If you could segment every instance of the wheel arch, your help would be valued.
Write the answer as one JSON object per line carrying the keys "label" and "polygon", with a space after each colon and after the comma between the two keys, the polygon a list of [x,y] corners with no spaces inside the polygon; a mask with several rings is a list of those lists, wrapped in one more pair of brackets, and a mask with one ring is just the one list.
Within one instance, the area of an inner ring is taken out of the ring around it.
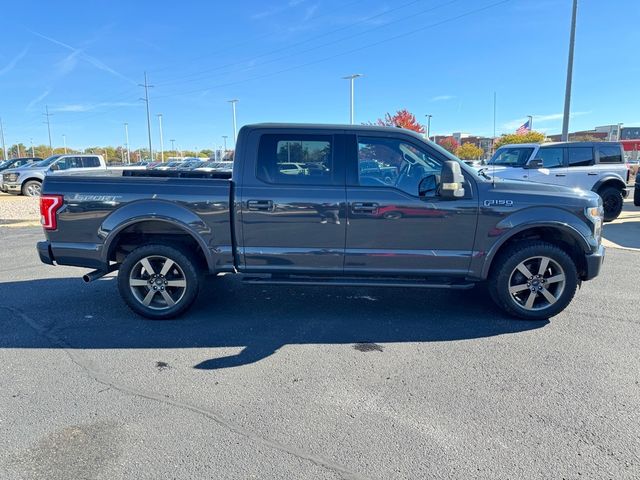
{"label": "wheel arch", "polygon": [[591,246],[581,233],[573,227],[564,223],[554,222],[543,222],[545,223],[528,224],[517,227],[512,230],[491,248],[486,257],[481,274],[483,279],[488,278],[496,259],[500,254],[515,243],[523,241],[539,239],[557,245],[570,255],[575,262],[580,276],[586,271],[586,266],[585,255],[591,251]]}
{"label": "wheel arch", "polygon": [[614,187],[624,192],[626,188],[626,183],[620,178],[616,176],[607,176],[600,179],[594,185],[592,189],[593,192],[598,193],[605,188]]}
{"label": "wheel arch", "polygon": [[[115,211],[108,217],[104,221],[100,227],[99,236],[103,238],[102,260],[107,266],[111,260],[117,260],[118,249],[123,246],[123,241],[128,240],[138,246],[158,240],[170,243],[186,243],[196,248],[196,252],[210,272],[215,269],[215,261],[207,245],[205,237],[211,236],[211,230],[199,217],[192,212],[174,204],[156,201],[150,205],[146,202],[137,202],[126,207]],[[154,212],[153,214],[140,212]]]}

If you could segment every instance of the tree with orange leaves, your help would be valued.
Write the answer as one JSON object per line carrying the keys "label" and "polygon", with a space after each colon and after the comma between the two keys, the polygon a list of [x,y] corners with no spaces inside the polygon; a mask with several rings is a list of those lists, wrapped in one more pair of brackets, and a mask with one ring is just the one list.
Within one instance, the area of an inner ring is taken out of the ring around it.
{"label": "tree with orange leaves", "polygon": [[425,129],[421,124],[419,124],[414,114],[405,109],[398,110],[394,115],[386,112],[384,119],[378,119],[376,124],[382,126],[389,126],[405,128],[420,133],[424,133]]}

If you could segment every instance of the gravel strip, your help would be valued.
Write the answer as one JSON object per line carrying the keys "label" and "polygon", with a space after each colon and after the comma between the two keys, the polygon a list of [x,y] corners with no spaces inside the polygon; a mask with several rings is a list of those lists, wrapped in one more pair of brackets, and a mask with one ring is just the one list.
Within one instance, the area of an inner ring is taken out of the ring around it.
{"label": "gravel strip", "polygon": [[39,221],[40,216],[39,211],[39,198],[33,197],[16,196],[0,193],[0,224],[5,223],[12,223],[16,221]]}

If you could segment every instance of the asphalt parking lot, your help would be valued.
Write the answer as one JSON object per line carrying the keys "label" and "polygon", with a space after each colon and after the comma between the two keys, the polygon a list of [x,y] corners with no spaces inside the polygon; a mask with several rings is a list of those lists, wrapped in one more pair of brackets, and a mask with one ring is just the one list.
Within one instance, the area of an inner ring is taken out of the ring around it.
{"label": "asphalt parking lot", "polygon": [[[490,303],[482,288],[464,292],[400,290],[250,287],[228,277],[210,280],[194,308],[180,321],[150,322],[134,316],[119,300],[113,275],[85,286],[79,278],[81,270],[41,265],[35,253],[34,243],[43,237],[40,228],[19,223],[0,227],[0,478],[16,479],[233,478],[375,478],[640,478],[640,309],[638,237],[625,228],[608,226],[610,241],[623,248],[609,248],[602,276],[584,284],[566,311],[547,322],[527,322],[509,319]],[[635,209],[626,205],[629,217],[619,223],[634,222]]]}

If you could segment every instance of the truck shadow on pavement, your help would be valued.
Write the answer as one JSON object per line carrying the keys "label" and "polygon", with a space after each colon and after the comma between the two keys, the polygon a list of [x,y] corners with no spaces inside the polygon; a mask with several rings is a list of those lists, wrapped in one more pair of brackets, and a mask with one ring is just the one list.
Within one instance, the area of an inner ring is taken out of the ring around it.
{"label": "truck shadow on pavement", "polygon": [[[75,349],[153,349],[241,347],[240,352],[234,355],[202,359],[194,368],[210,370],[242,366],[264,359],[288,344],[351,344],[361,352],[382,351],[384,343],[460,341],[528,331],[544,327],[549,321],[530,322],[506,318],[491,302],[483,287],[465,291],[392,288],[259,287],[244,285],[232,277],[209,279],[192,309],[179,319],[167,321],[148,321],[136,316],[120,301],[114,279],[109,277],[84,286],[76,277],[0,283],[0,316],[19,317],[15,312],[20,312],[48,332],[46,336],[36,335],[28,324],[15,318],[0,329],[0,348],[52,348],[51,338],[60,339],[60,343]],[[50,292],[50,295],[36,295],[35,292]]]}

